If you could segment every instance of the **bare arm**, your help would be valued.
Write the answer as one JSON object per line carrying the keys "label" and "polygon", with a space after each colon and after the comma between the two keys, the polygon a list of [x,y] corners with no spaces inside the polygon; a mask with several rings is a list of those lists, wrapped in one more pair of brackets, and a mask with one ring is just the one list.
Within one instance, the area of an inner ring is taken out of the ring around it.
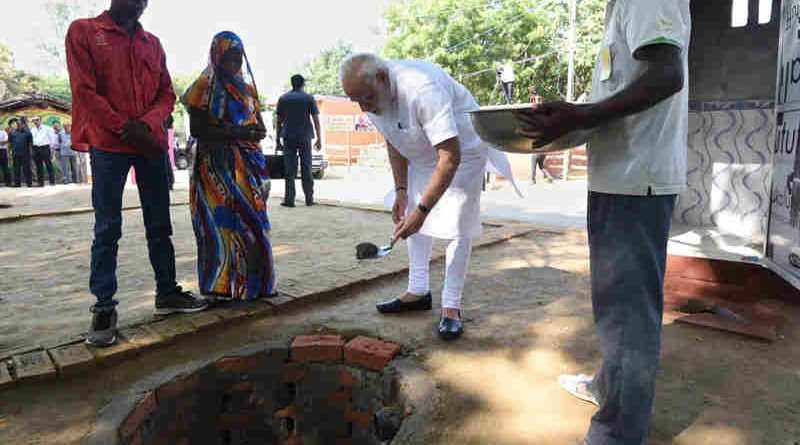
{"label": "bare arm", "polygon": [[322,138],[321,127],[319,118],[319,114],[312,114],[312,118],[316,133],[316,150],[321,150],[322,146]]}
{"label": "bare arm", "polygon": [[441,143],[436,146],[439,156],[439,160],[428,187],[422,197],[421,204],[432,210],[446,191],[450,186],[459,166],[461,161],[460,146],[458,138],[451,138]]}
{"label": "bare arm", "polygon": [[535,146],[543,146],[577,128],[589,129],[642,112],[649,109],[684,89],[685,74],[681,54],[681,48],[668,44],[656,44],[641,48],[633,55],[636,59],[645,63],[646,67],[642,75],[626,88],[607,100],[595,104],[577,105],[561,102],[543,105],[537,108],[516,113],[517,117],[523,122],[524,128],[517,131],[521,135],[536,140]]}
{"label": "bare arm", "polygon": [[439,155],[439,161],[426,190],[423,195],[420,204],[426,211],[418,207],[412,210],[408,217],[402,220],[396,230],[392,240],[392,245],[399,239],[405,239],[417,233],[423,226],[430,210],[437,204],[443,195],[450,186],[461,162],[460,145],[458,138],[451,138],[435,146]]}
{"label": "bare arm", "polygon": [[407,190],[408,184],[408,160],[398,152],[396,148],[387,141],[387,145],[389,161],[391,166],[394,179],[394,183],[396,188]]}

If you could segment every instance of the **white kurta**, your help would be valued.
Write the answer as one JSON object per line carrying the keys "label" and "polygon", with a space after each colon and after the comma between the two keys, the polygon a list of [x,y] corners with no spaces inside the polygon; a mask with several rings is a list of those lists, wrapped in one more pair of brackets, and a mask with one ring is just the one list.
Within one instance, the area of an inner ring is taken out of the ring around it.
{"label": "white kurta", "polygon": [[419,203],[431,180],[439,159],[435,146],[454,137],[458,137],[461,148],[461,163],[450,186],[434,208],[421,229],[421,234],[441,239],[474,238],[483,233],[480,218],[480,200],[484,175],[489,161],[491,170],[511,179],[510,165],[503,153],[489,147],[475,132],[468,111],[480,108],[470,92],[438,66],[425,61],[389,61],[393,100],[390,107],[380,115],[369,114],[370,119],[391,145],[408,160],[409,211],[413,211]]}

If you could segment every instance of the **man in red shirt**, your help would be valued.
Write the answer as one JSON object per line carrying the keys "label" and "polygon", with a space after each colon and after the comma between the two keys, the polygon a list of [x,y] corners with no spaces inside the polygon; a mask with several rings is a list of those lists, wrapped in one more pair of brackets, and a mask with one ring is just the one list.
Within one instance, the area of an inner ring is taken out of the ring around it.
{"label": "man in red shirt", "polygon": [[94,240],[92,250],[90,288],[98,300],[91,310],[94,315],[87,343],[101,347],[113,345],[117,339],[116,301],[112,298],[117,290],[116,272],[118,243],[121,236],[123,191],[130,168],[135,170],[143,212],[150,260],[156,277],[156,313],[164,315],[179,312],[195,312],[207,308],[207,302],[181,289],[176,280],[174,248],[170,238],[172,234],[167,171],[167,135],[163,123],[173,110],[175,99],[163,49],[158,38],[142,29],[139,19],[148,5],[147,0],[112,0],[109,10],[95,18],[76,20],[70,27],[66,40],[67,59],[73,97],[73,142],[76,147],[89,147],[93,178],[92,200],[95,213]]}

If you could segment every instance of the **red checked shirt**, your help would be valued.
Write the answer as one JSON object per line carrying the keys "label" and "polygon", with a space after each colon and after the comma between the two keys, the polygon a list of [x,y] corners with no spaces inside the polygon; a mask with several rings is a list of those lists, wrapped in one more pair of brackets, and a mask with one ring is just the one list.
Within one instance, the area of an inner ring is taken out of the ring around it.
{"label": "red checked shirt", "polygon": [[113,22],[107,11],[95,18],[78,20],[72,23],[66,38],[67,59],[73,97],[73,143],[76,149],[86,151],[90,146],[104,151],[139,154],[141,150],[122,142],[121,130],[128,121],[137,119],[146,123],[165,151],[168,151],[167,136],[163,123],[173,110],[176,99],[166,64],[166,56],[158,38],[138,27],[132,39],[127,32]]}

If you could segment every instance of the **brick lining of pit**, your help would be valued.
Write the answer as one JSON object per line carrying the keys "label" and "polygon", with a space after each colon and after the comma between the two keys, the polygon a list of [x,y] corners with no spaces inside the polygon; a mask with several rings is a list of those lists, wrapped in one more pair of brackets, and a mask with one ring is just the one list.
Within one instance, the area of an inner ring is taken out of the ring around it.
{"label": "brick lining of pit", "polygon": [[407,442],[400,436],[416,435],[427,417],[425,406],[431,401],[416,403],[413,398],[423,384],[413,382],[415,395],[409,395],[403,388],[410,385],[402,376],[414,366],[409,359],[398,357],[402,346],[393,343],[361,336],[348,341],[340,335],[298,336],[290,345],[257,346],[248,350],[150,378],[125,395],[119,397],[101,412],[94,432],[83,441],[87,444],[147,445],[152,444],[208,444],[231,445],[258,444],[395,444]]}

